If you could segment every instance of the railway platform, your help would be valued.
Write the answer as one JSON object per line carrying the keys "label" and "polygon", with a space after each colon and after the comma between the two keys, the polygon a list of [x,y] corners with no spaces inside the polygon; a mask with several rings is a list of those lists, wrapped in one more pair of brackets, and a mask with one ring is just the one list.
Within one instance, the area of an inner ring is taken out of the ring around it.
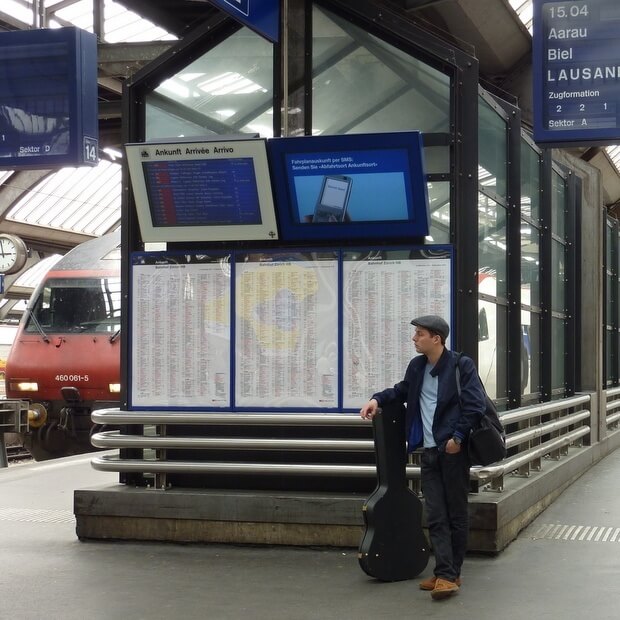
{"label": "railway platform", "polygon": [[[498,556],[469,555],[465,560],[462,591],[447,601],[435,602],[417,587],[418,580],[382,584],[367,577],[359,568],[355,549],[99,542],[81,542],[76,538],[73,511],[74,489],[116,483],[116,474],[95,471],[90,464],[93,455],[83,455],[39,463],[27,463],[0,470],[0,547],[3,560],[0,575],[0,618],[31,620],[108,620],[115,617],[130,620],[188,619],[321,620],[428,618],[445,618],[447,613],[463,620],[532,620],[576,620],[585,616],[605,620],[617,619],[620,594],[620,497],[616,491],[620,467],[620,450],[615,451],[588,470]],[[430,575],[433,558],[422,576]]]}

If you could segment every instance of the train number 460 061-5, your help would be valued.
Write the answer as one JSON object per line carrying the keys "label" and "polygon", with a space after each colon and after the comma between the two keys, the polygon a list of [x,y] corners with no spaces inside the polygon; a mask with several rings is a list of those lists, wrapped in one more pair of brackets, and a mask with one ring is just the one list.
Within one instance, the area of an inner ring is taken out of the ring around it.
{"label": "train number 460 061-5", "polygon": [[86,382],[89,381],[89,374],[82,375],[74,374],[58,374],[54,377],[56,381],[64,382],[71,381],[69,382],[78,381],[82,381]]}

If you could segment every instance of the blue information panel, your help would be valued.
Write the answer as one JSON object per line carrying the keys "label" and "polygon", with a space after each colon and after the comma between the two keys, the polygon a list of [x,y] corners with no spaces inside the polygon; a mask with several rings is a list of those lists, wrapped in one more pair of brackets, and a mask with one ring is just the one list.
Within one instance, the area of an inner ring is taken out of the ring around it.
{"label": "blue information panel", "polygon": [[231,158],[216,160],[187,160],[144,162],[143,164],[151,214],[154,227],[220,225],[242,225],[261,224],[258,193],[252,158]]}
{"label": "blue information panel", "polygon": [[0,169],[50,168],[98,163],[97,43],[95,35],[73,27],[0,33]]}
{"label": "blue information panel", "polygon": [[430,215],[423,161],[422,138],[420,132],[395,132],[397,133],[353,134],[334,136],[315,136],[273,139],[269,141],[272,174],[282,236],[286,240],[347,240],[412,238],[428,235]]}
{"label": "blue information panel", "polygon": [[534,140],[544,143],[608,143],[620,140],[620,2],[616,0],[590,0],[575,2],[551,0],[534,0],[533,66],[534,70]]}
{"label": "blue information panel", "polygon": [[277,42],[279,38],[280,8],[280,0],[211,0],[211,2],[226,12],[234,18],[240,21],[249,27],[255,30],[273,42]]}

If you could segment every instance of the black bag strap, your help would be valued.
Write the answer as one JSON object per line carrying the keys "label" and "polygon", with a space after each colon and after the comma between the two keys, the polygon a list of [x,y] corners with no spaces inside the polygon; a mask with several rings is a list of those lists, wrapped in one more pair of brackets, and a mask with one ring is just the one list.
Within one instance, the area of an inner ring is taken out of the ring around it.
{"label": "black bag strap", "polygon": [[460,371],[460,360],[463,354],[462,352],[457,352],[456,357],[455,375],[456,381],[457,391],[459,402],[460,404],[461,398],[461,394]]}
{"label": "black bag strap", "polygon": [[[459,403],[462,408],[461,398],[460,365],[460,360],[464,354],[461,351],[456,354],[456,359],[455,374],[457,391]],[[478,377],[484,394],[487,399],[490,397],[486,394],[486,390],[478,374]]]}
{"label": "black bag strap", "polygon": [[[495,405],[486,392],[486,390],[478,374],[486,401],[486,408],[481,417],[481,420],[489,419],[492,425],[504,436],[505,432],[503,425],[497,413]],[[456,353],[456,359],[455,374],[458,398],[460,406],[462,407],[461,398],[460,367],[460,360],[463,354],[462,352]]]}

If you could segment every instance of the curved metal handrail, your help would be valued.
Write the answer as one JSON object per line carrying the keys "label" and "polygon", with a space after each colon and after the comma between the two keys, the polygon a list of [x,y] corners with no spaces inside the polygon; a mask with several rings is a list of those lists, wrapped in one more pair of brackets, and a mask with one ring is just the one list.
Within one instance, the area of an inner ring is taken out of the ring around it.
{"label": "curved metal handrail", "polygon": [[609,412],[613,411],[616,409],[620,408],[620,399],[612,401],[606,403],[606,411]]}
{"label": "curved metal handrail", "polygon": [[590,402],[590,395],[580,395],[558,401],[555,401],[524,407],[517,410],[500,414],[501,421],[505,425],[564,410]]}
{"label": "curved metal handrail", "polygon": [[99,471],[124,472],[161,473],[187,473],[235,474],[240,473],[250,474],[295,475],[320,475],[358,477],[376,477],[376,469],[375,465],[342,465],[326,464],[248,463],[183,461],[155,461],[143,459],[123,459],[113,455],[96,456],[92,461],[92,466]]}
{"label": "curved metal handrail", "polygon": [[125,435],[121,434],[117,431],[105,431],[92,435],[91,442],[94,446],[100,448],[184,449],[240,450],[280,450],[303,451],[340,451],[373,452],[375,443],[371,440],[294,439],[236,438],[202,437],[185,437]]}
{"label": "curved metal handrail", "polygon": [[[107,448],[160,450],[158,459],[130,459],[117,456],[97,456],[92,462],[94,468],[104,471],[150,473],[157,474],[178,473],[270,475],[376,477],[376,465],[354,464],[226,462],[212,461],[166,461],[165,449],[191,449],[207,451],[223,450],[245,452],[251,451],[344,452],[371,452],[375,449],[373,440],[239,437],[182,437],[166,435],[166,427],[179,425],[212,426],[279,426],[320,427],[335,426],[361,427],[369,423],[355,414],[262,413],[123,411],[115,408],[94,411],[91,417],[96,424],[135,426],[154,425],[160,427],[159,436],[124,434],[118,431],[105,431],[94,434],[92,440],[96,447]],[[556,412],[564,412],[589,402],[591,395],[578,395],[571,398],[527,407],[501,415],[502,422],[506,425],[532,419],[539,423],[507,434],[507,447],[514,447],[585,421],[591,417],[591,410],[581,410],[540,423],[536,418]],[[590,426],[584,425],[570,432],[518,453],[495,465],[471,468],[471,478],[486,484],[490,482],[498,488],[502,487],[502,476],[565,446],[590,433]],[[420,468],[416,465],[407,465],[406,475],[408,479],[420,478]],[[607,418],[613,420],[620,417],[619,413]]]}
{"label": "curved metal handrail", "polygon": [[620,420],[620,412],[615,414],[607,416],[606,419],[606,425],[610,425]]}
{"label": "curved metal handrail", "polygon": [[356,413],[326,414],[319,413],[313,414],[291,413],[272,414],[258,413],[203,413],[178,411],[172,412],[138,411],[122,411],[116,408],[110,408],[92,411],[91,418],[94,423],[105,425],[249,425],[262,425],[321,426],[361,426],[369,424]]}
{"label": "curved metal handrail", "polygon": [[537,447],[518,454],[501,462],[500,464],[477,468],[472,468],[470,472],[470,476],[481,481],[487,481],[494,478],[515,470],[535,459],[539,458],[552,451],[565,446],[590,433],[590,426],[584,426],[561,437],[544,443]]}
{"label": "curved metal handrail", "polygon": [[607,397],[608,400],[610,396],[611,397],[620,396],[620,386],[608,389],[605,393]]}
{"label": "curved metal handrail", "polygon": [[[243,463],[188,461],[165,461],[142,459],[122,459],[115,455],[103,455],[92,459],[92,465],[96,470],[114,472],[171,473],[251,474],[294,475],[317,475],[360,477],[376,477],[376,465],[293,464],[281,463],[263,463],[249,462]],[[571,443],[590,432],[590,427],[582,427],[559,438],[546,442],[535,448],[519,454],[498,464],[485,467],[471,467],[470,477],[483,482],[517,469],[528,462]],[[407,465],[406,474],[408,479],[418,478],[420,474],[420,466]]]}
{"label": "curved metal handrail", "polygon": [[563,417],[558,419],[509,434],[506,439],[506,443],[507,447],[512,447],[533,439],[537,438],[548,433],[556,431],[581,421],[590,417],[591,413],[588,409],[580,412]]}

